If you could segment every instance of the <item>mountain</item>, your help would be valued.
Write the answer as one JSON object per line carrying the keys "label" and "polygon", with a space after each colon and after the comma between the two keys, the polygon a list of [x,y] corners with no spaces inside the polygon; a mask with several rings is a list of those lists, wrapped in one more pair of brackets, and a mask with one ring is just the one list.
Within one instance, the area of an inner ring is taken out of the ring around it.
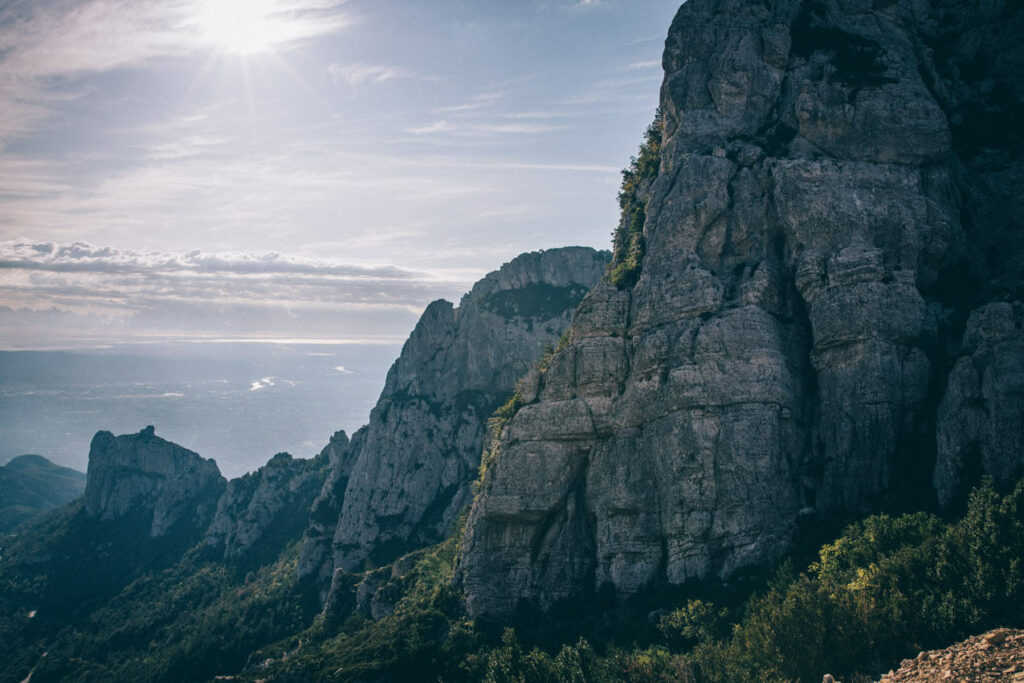
{"label": "mountain", "polygon": [[143,519],[149,526],[149,537],[158,538],[178,529],[190,537],[204,531],[212,518],[226,483],[214,461],[156,436],[152,425],[137,434],[117,436],[105,431],[97,432],[91,443],[84,501],[86,514],[91,518],[106,521],[130,518],[137,522]]}
{"label": "mountain", "polygon": [[351,572],[390,562],[407,551],[441,541],[471,498],[471,484],[476,478],[488,417],[511,396],[516,382],[564,333],[583,294],[603,276],[610,254],[587,248],[573,247],[523,254],[483,278],[463,297],[458,307],[440,299],[427,307],[388,374],[384,388],[366,426],[354,434],[350,442],[335,442],[331,476],[313,507],[298,569],[303,577],[315,577],[325,587],[335,569]]}
{"label": "mountain", "polygon": [[946,0],[687,0],[667,35],[660,111],[624,176],[612,255],[578,247],[525,254],[485,277],[458,304],[431,303],[395,361],[367,425],[350,435],[338,431],[316,459],[297,460],[280,453],[258,471],[225,483],[214,462],[157,437],[152,427],[121,437],[100,431],[93,440],[85,496],[6,538],[0,563],[0,673],[3,680],[450,680],[454,681],[805,680],[898,668],[900,659],[998,627],[1024,627],[1024,207],[1019,190],[1024,174],[1024,7],[1004,0],[968,5]]}
{"label": "mountain", "polygon": [[0,469],[0,533],[8,532],[40,512],[51,509],[69,502],[80,496],[84,492],[86,475],[73,469],[56,465],[40,455],[23,455],[14,458]]}
{"label": "mountain", "polygon": [[746,568],[769,565],[783,556],[803,527],[875,511],[954,505],[986,474],[1004,488],[1024,474],[1024,333],[1022,327],[1024,210],[1019,191],[1024,175],[1024,47],[1021,8],[1012,3],[882,2],[692,0],[681,7],[666,39],[660,122],[626,179],[612,280],[597,285],[581,303],[566,346],[553,356],[507,426],[469,518],[460,571],[470,614],[509,614],[523,601],[542,607],[609,588],[622,598],[651,585],[729,577]]}

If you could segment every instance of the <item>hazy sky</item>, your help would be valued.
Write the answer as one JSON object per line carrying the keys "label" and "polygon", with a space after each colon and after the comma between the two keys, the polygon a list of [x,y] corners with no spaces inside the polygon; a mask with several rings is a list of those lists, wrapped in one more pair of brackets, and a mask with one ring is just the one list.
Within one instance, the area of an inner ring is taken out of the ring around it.
{"label": "hazy sky", "polygon": [[240,337],[403,339],[426,303],[441,296],[454,300],[477,278],[523,251],[575,244],[607,248],[617,215],[619,171],[635,151],[657,105],[663,39],[680,0],[8,0],[0,4],[0,346],[62,344],[79,337],[161,335]]}

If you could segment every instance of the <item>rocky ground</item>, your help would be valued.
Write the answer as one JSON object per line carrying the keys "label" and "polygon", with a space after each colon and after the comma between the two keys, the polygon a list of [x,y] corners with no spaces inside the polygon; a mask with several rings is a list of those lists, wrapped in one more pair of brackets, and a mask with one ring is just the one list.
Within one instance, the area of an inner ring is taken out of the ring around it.
{"label": "rocky ground", "polygon": [[1024,682],[1024,631],[1000,628],[955,644],[945,649],[922,652],[915,658],[904,660],[899,669],[882,676],[879,683],[916,683],[949,681],[964,682]]}

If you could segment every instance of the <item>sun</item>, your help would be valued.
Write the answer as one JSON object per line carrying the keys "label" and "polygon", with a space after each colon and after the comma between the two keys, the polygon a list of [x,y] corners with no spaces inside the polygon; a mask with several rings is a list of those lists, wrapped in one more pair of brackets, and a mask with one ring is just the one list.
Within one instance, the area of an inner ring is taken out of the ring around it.
{"label": "sun", "polygon": [[221,51],[243,56],[272,52],[281,45],[294,38],[293,29],[286,15],[275,0],[203,0],[199,5],[195,20],[199,27],[204,41]]}

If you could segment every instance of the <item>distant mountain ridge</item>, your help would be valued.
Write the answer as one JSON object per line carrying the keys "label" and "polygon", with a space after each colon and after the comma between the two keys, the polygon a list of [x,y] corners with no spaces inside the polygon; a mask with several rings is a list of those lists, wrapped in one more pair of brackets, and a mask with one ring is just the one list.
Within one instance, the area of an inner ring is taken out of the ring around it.
{"label": "distant mountain ridge", "polygon": [[572,322],[577,304],[605,272],[611,254],[585,247],[566,247],[522,254],[484,277],[461,300],[458,306],[440,299],[427,307],[389,372],[386,383],[367,425],[353,434],[350,441],[340,433],[332,442],[332,474],[313,506],[299,561],[299,576],[312,577],[325,588],[335,570],[353,572],[362,570],[367,562],[376,566],[390,562],[404,553],[442,540],[470,499],[472,482],[476,479],[488,417],[511,396],[517,380],[548,350],[552,350]]}
{"label": "distant mountain ridge", "polygon": [[29,454],[16,457],[0,468],[0,533],[9,531],[37,514],[67,503],[81,496],[86,487],[86,474],[73,469],[57,465],[40,455]]}

